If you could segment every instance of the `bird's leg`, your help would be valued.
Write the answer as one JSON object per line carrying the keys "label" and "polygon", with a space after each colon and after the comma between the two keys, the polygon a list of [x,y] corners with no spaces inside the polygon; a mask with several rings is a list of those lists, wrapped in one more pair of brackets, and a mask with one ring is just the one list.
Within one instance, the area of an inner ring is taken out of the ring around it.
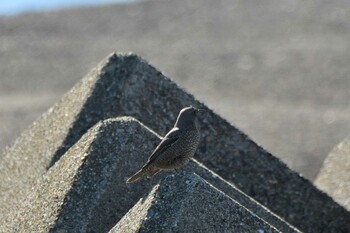
{"label": "bird's leg", "polygon": [[179,170],[176,168],[173,169],[178,173],[179,173]]}

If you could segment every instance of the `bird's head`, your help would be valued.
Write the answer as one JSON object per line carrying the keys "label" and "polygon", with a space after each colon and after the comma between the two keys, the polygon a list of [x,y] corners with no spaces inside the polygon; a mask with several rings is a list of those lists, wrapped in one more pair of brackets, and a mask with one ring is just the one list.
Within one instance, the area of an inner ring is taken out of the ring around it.
{"label": "bird's head", "polygon": [[188,106],[190,107],[186,107],[181,110],[177,118],[177,120],[175,126],[177,126],[179,128],[187,128],[195,126],[198,113],[206,110],[196,108],[192,106]]}

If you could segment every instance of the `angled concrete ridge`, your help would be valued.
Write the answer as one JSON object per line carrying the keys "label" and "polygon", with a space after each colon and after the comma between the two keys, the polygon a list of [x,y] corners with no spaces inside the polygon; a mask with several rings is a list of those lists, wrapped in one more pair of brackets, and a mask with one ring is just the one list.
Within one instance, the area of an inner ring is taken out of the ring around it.
{"label": "angled concrete ridge", "polygon": [[[170,173],[165,172],[158,175],[152,181],[144,180],[131,185],[125,183],[126,179],[132,172],[138,169],[159,141],[159,136],[133,118],[127,117],[108,119],[98,123],[93,127],[55,163],[43,177],[37,181],[35,188],[24,197],[15,211],[10,212],[0,228],[0,232],[29,232],[36,231],[43,232],[56,231],[79,232],[106,232],[116,224],[129,209],[161,179]],[[258,203],[248,197],[197,162],[192,160],[184,169],[188,172],[195,172],[208,181],[213,187],[220,188],[228,197],[241,205],[261,221],[265,222],[282,232],[300,232],[289,225]]]}
{"label": "angled concrete ridge", "polygon": [[226,181],[196,160],[192,159],[188,164],[184,166],[183,170],[189,172],[193,172],[197,174],[207,182],[209,183],[217,189],[224,193],[232,199],[236,201],[260,218],[267,222],[271,225],[275,227],[278,231],[287,233],[288,232],[300,232],[300,231],[286,222],[278,216],[265,207],[255,201],[255,200],[248,196],[232,184]]}
{"label": "angled concrete ridge", "polygon": [[308,232],[319,232],[323,230],[329,232],[346,232],[348,229],[346,225],[350,220],[350,214],[307,180],[291,170],[283,163],[252,141],[245,135],[198,101],[191,95],[184,91],[141,58],[135,55],[124,55],[112,54],[94,69],[69,92],[52,108],[23,133],[13,146],[7,149],[1,157],[0,166],[0,176],[4,178],[0,184],[0,214],[5,213],[18,203],[20,197],[24,196],[35,180],[46,172],[47,168],[53,165],[88,129],[101,120],[122,115],[129,115],[138,119],[162,135],[172,126],[180,109],[191,104],[195,106],[207,109],[207,114],[200,119],[202,138],[196,157],[199,161],[225,179],[234,184],[244,192],[299,229]]}
{"label": "angled concrete ridge", "polygon": [[279,231],[260,219],[253,213],[249,211],[223,193],[216,189],[197,175],[189,173],[171,175],[165,178],[159,185],[155,186],[147,197],[140,200],[118,223],[109,233],[115,233],[122,232],[126,233],[143,232],[218,232],[279,232]]}
{"label": "angled concrete ridge", "polygon": [[[111,119],[100,122],[93,127],[53,165],[42,178],[38,179],[34,189],[28,193],[26,197],[22,197],[19,206],[7,216],[5,223],[1,223],[0,232],[106,232],[120,219],[147,190],[146,185],[142,186],[136,191],[125,183],[127,171],[136,169],[133,161],[139,156],[147,153],[144,149],[149,149],[150,143],[141,144],[142,140],[152,139],[152,134],[145,130],[140,129],[144,127],[132,118],[123,117],[116,119]],[[112,191],[113,195],[108,197],[113,199],[114,205],[110,203],[102,203]],[[110,204],[110,208],[104,208],[100,213],[95,209],[104,204]],[[153,140],[159,140],[154,135]]]}
{"label": "angled concrete ridge", "polygon": [[[325,160],[321,169],[315,181],[315,185],[320,189],[327,193],[332,197],[340,204],[350,211],[350,147],[350,135],[332,150]],[[350,220],[349,222],[349,229],[350,227]]]}

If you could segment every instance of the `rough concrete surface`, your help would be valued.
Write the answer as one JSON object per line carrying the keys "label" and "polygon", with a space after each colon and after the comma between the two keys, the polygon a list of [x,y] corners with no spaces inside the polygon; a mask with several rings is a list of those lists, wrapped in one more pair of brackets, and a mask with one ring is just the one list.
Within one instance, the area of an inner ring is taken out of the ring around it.
{"label": "rough concrete surface", "polygon": [[[19,205],[14,208],[8,217],[6,223],[2,225],[2,232],[48,232],[54,230],[54,232],[85,232],[88,218],[91,214],[91,209],[98,203],[98,198],[104,190],[111,172],[110,170],[115,169],[113,166],[118,157],[113,153],[104,154],[102,156],[94,151],[100,132],[109,129],[106,126],[109,122],[99,124],[82,137],[80,141],[74,146],[40,179],[38,179],[37,184],[27,196],[23,197]],[[121,120],[120,124],[124,124]]]}
{"label": "rough concrete surface", "polygon": [[336,201],[350,211],[350,136],[349,136],[336,146],[328,156],[324,162],[323,166],[317,177],[315,181],[315,185],[321,190],[322,190],[331,196]]}
{"label": "rough concrete surface", "polygon": [[279,231],[260,219],[253,213],[249,211],[227,196],[206,182],[195,174],[186,173],[169,176],[158,185],[153,188],[148,197],[141,199],[118,223],[109,233],[116,233],[123,232],[127,233],[140,232],[228,232],[279,232]]}
{"label": "rough concrete surface", "polygon": [[299,230],[292,226],[284,220],[270,211],[270,210],[263,206],[255,200],[248,196],[232,184],[226,181],[193,158],[187,165],[183,167],[184,171],[196,173],[198,175],[211,185],[217,189],[224,193],[229,197],[234,200],[247,209],[252,212],[258,217],[268,223],[281,232],[300,232]]}
{"label": "rough concrete surface", "polygon": [[[156,134],[132,118],[123,117],[115,119],[109,119],[99,123],[91,129],[54,164],[44,176],[37,180],[33,188],[20,201],[18,206],[10,211],[2,221],[0,232],[47,232],[51,231],[74,232],[106,232],[114,226],[130,208],[162,178],[169,174],[169,172],[161,173],[151,181],[143,180],[132,185],[126,184],[126,178],[143,163],[160,139]],[[194,160],[184,169],[189,172],[195,172],[208,181],[215,187],[221,189],[229,198],[234,200],[254,214],[260,220],[256,222],[266,221],[277,229],[283,232],[300,232],[280,219],[264,207],[254,201]]]}
{"label": "rough concrete surface", "polygon": [[66,92],[100,60],[112,51],[127,52],[131,51],[144,57],[174,80],[250,136],[297,171],[312,181],[330,150],[350,132],[349,88],[350,84],[349,47],[350,39],[350,2],[346,0],[321,1],[285,0],[267,0],[262,4],[260,0],[176,0],[161,0],[136,3],[31,14],[0,18],[0,136],[0,148],[13,141],[26,126],[37,118]]}
{"label": "rough concrete surface", "polygon": [[[122,115],[130,115],[140,120],[162,135],[171,128],[180,109],[191,104],[207,109],[207,114],[200,118],[200,128],[202,139],[196,156],[199,161],[225,179],[234,184],[241,190],[302,231],[313,232],[318,232],[322,229],[331,232],[347,232],[346,225],[350,218],[349,212],[336,204],[333,200],[313,186],[310,182],[297,174],[276,158],[253,142],[245,135],[183,90],[142,59],[134,55],[120,55],[112,54],[80,82],[40,119],[31,126],[2,157],[0,165],[0,175],[7,178],[1,182],[1,211],[5,211],[10,206],[17,202],[20,195],[24,193],[25,188],[29,188],[33,180],[45,173],[46,169],[55,163],[88,129],[101,120]],[[35,168],[30,165],[37,160]]]}
{"label": "rough concrete surface", "polygon": [[[134,120],[127,117],[123,118],[106,120],[99,123],[90,130],[53,166],[47,172],[37,183],[27,196],[22,197],[20,206],[10,212],[6,222],[1,224],[0,232],[104,232],[113,226],[142,195],[146,191],[145,186],[141,186],[136,193],[132,187],[125,184],[127,173],[125,172],[136,168],[133,161],[140,155],[148,153],[150,143],[136,143],[148,139],[152,139],[152,135],[146,130],[140,130],[143,126]],[[113,189],[113,196],[109,196],[115,203],[104,203],[106,195],[110,193]],[[96,210],[101,204],[110,206],[106,208],[102,208],[100,212]],[[127,160],[130,156],[133,160]],[[147,186],[151,186],[150,182]]]}

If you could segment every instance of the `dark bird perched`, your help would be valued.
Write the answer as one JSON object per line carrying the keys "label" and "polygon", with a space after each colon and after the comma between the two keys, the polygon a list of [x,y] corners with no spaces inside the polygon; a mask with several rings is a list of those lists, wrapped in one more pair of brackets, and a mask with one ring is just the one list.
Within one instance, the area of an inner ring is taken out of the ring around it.
{"label": "dark bird perched", "polygon": [[153,152],[144,166],[131,177],[127,181],[128,184],[136,181],[140,178],[145,175],[150,178],[161,170],[172,170],[180,167],[189,161],[193,156],[198,146],[200,137],[197,125],[197,113],[203,109],[198,109],[191,106],[182,109],[179,114],[173,128],[165,136]]}

